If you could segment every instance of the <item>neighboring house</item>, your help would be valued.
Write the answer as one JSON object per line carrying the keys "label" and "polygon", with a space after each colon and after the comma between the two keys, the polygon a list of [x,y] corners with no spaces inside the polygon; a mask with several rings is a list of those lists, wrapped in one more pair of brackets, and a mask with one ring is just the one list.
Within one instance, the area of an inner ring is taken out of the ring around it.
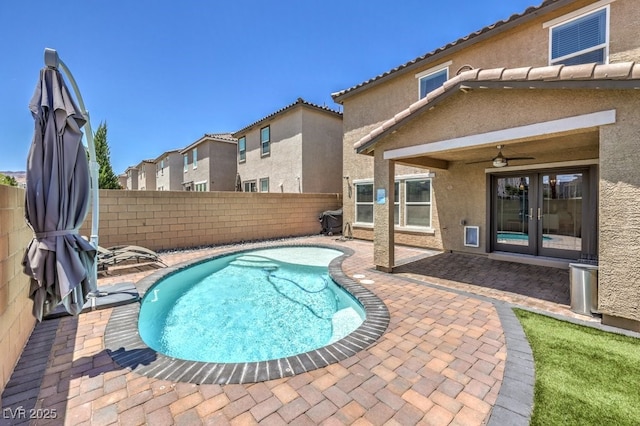
{"label": "neighboring house", "polygon": [[181,151],[183,162],[183,172],[182,185],[184,190],[191,191],[231,191],[235,190],[236,168],[236,152],[237,148],[236,141],[229,133],[222,134],[206,134],[202,137]]}
{"label": "neighboring house", "polygon": [[128,177],[126,171],[125,173],[118,175],[118,181],[122,189],[128,189],[127,185]]}
{"label": "neighboring house", "polygon": [[[356,86],[332,95],[344,108],[344,190],[344,221],[354,226],[354,235],[374,239],[374,261],[379,270],[393,270],[393,242],[417,243],[422,246],[485,255],[497,259],[565,266],[579,257],[599,257],[598,305],[603,323],[640,331],[640,250],[640,173],[637,160],[640,116],[640,65],[629,61],[640,61],[640,9],[636,0],[549,0],[480,30]],[[424,177],[413,178],[415,171],[404,166],[420,167]]]}
{"label": "neighboring house", "polygon": [[180,150],[172,150],[163,153],[154,160],[156,171],[156,190],[163,191],[183,191],[183,186],[182,185],[184,172],[183,171],[183,157],[180,152]]}
{"label": "neighboring house", "polygon": [[136,166],[138,170],[138,190],[148,190],[152,191],[156,190],[156,182],[155,165],[154,160],[144,160]]}
{"label": "neighboring house", "polygon": [[126,176],[126,183],[123,188],[127,190],[138,190],[138,170],[136,166],[129,166],[124,173]]}
{"label": "neighboring house", "polygon": [[342,114],[328,108],[312,104],[300,98],[297,101],[232,134],[238,141],[238,173],[244,192],[339,193],[342,189]]}

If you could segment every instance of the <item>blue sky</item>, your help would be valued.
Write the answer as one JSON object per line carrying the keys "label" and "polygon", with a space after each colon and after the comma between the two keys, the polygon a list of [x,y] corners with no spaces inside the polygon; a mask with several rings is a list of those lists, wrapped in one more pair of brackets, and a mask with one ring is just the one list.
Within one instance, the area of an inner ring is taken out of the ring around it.
{"label": "blue sky", "polygon": [[33,132],[33,122],[28,106],[42,67],[44,47],[55,48],[75,77],[90,115],[94,131],[103,120],[107,122],[112,165],[117,174],[145,159],[155,158],[167,150],[183,148],[207,133],[233,132],[293,102],[299,97],[316,104],[339,108],[332,100],[331,93],[353,86],[488,25],[539,4],[542,0],[460,0],[456,2],[410,0],[394,2],[387,0],[291,0],[269,1],[233,0],[63,0],[56,2],[38,0],[2,1],[0,8],[0,170],[24,170]]}

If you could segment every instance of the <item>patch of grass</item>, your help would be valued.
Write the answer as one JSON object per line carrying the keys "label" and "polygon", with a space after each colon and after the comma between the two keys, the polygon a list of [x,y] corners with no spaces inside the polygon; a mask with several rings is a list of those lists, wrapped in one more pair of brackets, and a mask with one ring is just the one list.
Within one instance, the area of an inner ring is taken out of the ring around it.
{"label": "patch of grass", "polygon": [[640,425],[640,339],[607,332],[562,321],[520,309],[513,309],[519,319],[532,348],[536,372],[533,413],[530,425]]}

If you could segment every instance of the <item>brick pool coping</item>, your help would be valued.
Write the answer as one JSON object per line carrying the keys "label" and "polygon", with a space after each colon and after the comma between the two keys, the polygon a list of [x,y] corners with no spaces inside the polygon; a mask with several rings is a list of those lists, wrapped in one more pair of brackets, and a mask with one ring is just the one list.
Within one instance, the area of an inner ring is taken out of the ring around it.
{"label": "brick pool coping", "polygon": [[[267,248],[298,247],[316,247],[332,249],[344,253],[331,261],[328,267],[330,278],[355,298],[364,308],[366,315],[365,321],[354,331],[345,337],[329,345],[297,355],[262,362],[224,363],[189,361],[169,357],[150,348],[141,340],[138,330],[138,318],[140,310],[140,302],[115,308],[107,325],[104,340],[106,349],[114,362],[139,374],[152,378],[197,384],[230,384],[253,383],[292,376],[321,368],[348,358],[365,349],[374,343],[385,333],[390,321],[389,310],[379,297],[347,276],[342,270],[342,262],[355,253],[351,248],[326,244],[285,244],[272,245]],[[231,249],[222,253],[185,262],[159,270],[135,284],[142,300],[146,292],[157,282],[184,269],[203,262],[226,256],[254,251],[255,249]]]}

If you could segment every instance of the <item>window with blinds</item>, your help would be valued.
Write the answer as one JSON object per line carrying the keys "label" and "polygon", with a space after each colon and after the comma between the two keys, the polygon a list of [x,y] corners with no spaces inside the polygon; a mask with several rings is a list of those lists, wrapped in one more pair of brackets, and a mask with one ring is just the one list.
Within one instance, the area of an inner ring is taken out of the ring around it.
{"label": "window with blinds", "polygon": [[550,28],[550,64],[554,65],[558,64],[569,65],[592,63],[605,64],[608,60],[608,12],[610,8],[606,7],[557,25]]}

